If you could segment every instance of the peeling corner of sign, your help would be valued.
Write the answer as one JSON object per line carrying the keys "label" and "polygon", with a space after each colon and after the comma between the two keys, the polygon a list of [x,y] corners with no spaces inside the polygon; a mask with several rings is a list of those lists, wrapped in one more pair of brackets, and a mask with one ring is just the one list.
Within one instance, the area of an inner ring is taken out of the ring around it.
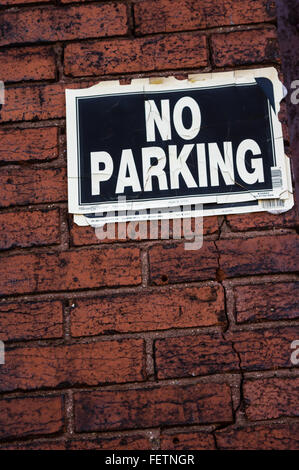
{"label": "peeling corner of sign", "polygon": [[276,107],[274,97],[274,91],[272,81],[267,78],[260,77],[256,77],[255,80],[257,84],[266,96],[273,110],[276,114]]}
{"label": "peeling corner of sign", "polygon": [[75,214],[74,213],[73,218],[74,223],[80,227],[89,227],[89,226],[95,229],[103,226],[107,223],[106,222],[104,219],[102,223],[100,223],[98,222],[96,228],[95,225],[93,223],[93,218],[91,217],[87,214],[84,215],[80,214]]}
{"label": "peeling corner of sign", "polygon": [[275,114],[278,115],[280,108],[280,104],[287,94],[286,88],[280,80],[277,71],[273,66],[269,68],[265,68],[248,70],[241,70],[235,71],[195,74],[188,75],[188,81],[192,83],[214,80],[218,85],[229,82],[228,80],[236,85],[243,83],[255,83],[258,85],[269,101],[272,108]]}
{"label": "peeling corner of sign", "polygon": [[267,98],[275,114],[278,116],[281,106],[281,101],[285,98],[287,94],[287,90],[283,83],[280,81],[277,70],[274,67],[266,69],[261,69],[261,73],[255,73],[255,80],[257,84],[263,92]]}
{"label": "peeling corner of sign", "polygon": [[73,214],[73,219],[74,223],[79,226],[87,226],[89,225],[87,220],[85,216],[80,214]]}

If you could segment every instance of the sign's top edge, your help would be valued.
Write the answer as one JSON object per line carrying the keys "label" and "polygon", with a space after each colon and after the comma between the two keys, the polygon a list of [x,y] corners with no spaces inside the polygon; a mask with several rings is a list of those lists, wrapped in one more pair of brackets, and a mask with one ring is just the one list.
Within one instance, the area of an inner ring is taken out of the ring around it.
{"label": "sign's top edge", "polygon": [[274,67],[263,68],[218,72],[191,74],[186,79],[180,80],[172,76],[168,76],[141,78],[132,79],[130,84],[121,84],[119,80],[112,80],[102,81],[88,88],[65,89],[67,102],[78,97],[92,97],[98,95],[110,95],[119,93],[123,94],[136,92],[147,93],[145,92],[173,91],[183,89],[189,89],[211,87],[234,85],[257,84],[258,79],[267,79],[271,82],[274,89],[275,103],[273,107],[278,112],[280,108],[280,103],[284,96],[283,85],[279,79],[278,72]]}
{"label": "sign's top edge", "polygon": [[[168,76],[141,78],[132,79],[130,84],[121,84],[119,80],[112,80],[102,81],[88,88],[65,89],[67,104],[73,102],[78,98],[91,98],[96,96],[122,94],[176,91],[189,89],[189,90],[212,87],[251,85],[259,85],[270,101],[275,113],[278,114],[280,107],[280,103],[285,96],[285,90],[282,83],[279,78],[278,73],[275,67],[265,67],[267,68],[246,69],[232,71],[189,74],[187,78],[180,80],[172,76]],[[274,92],[272,102],[267,86],[263,86],[262,81],[271,81],[271,86]]]}
{"label": "sign's top edge", "polygon": [[193,74],[189,74],[187,78],[183,79],[178,79],[173,76],[158,76],[143,78],[133,78],[129,84],[121,84],[119,80],[105,80],[86,88],[75,89],[67,88],[66,93],[82,95],[87,92],[91,94],[100,90],[104,93],[115,92],[119,86],[123,92],[132,90],[145,91],[150,89],[157,90],[160,88],[171,88],[201,86],[205,86],[213,81],[213,85],[246,83],[250,82],[254,83],[257,77],[267,78],[273,82],[280,83],[277,70],[273,67],[266,68],[251,69],[219,72],[213,72]]}

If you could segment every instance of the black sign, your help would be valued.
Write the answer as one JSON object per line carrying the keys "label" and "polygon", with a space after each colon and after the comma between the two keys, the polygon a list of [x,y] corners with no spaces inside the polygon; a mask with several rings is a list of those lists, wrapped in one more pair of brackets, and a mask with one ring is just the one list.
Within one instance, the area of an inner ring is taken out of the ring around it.
{"label": "black sign", "polygon": [[[125,197],[127,202],[141,203],[146,207],[148,203],[166,206],[171,201],[213,202],[241,201],[264,197],[274,197],[274,192],[283,187],[281,157],[277,155],[273,118],[275,111],[274,89],[271,80],[261,77],[247,83],[226,84],[215,86],[194,86],[186,88],[178,86],[174,89],[152,90],[121,92],[122,86],[117,86],[117,92],[108,94],[94,90],[92,94],[84,95],[84,91],[71,90],[74,101],[75,118],[71,122],[76,125],[75,132],[68,130],[68,146],[72,134],[72,154],[76,155],[69,163],[69,176],[76,178],[76,182],[72,181],[72,194],[76,193],[77,207],[90,212],[104,204],[116,203],[119,197]],[[227,197],[221,201],[220,196]]]}

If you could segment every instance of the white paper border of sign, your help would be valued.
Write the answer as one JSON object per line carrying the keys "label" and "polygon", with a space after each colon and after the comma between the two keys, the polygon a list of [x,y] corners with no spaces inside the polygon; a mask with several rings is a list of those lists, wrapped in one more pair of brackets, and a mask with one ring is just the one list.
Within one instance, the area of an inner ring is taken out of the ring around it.
{"label": "white paper border of sign", "polygon": [[129,214],[124,211],[126,215],[116,215],[114,216],[110,215],[106,217],[100,218],[89,218],[84,215],[80,215],[74,214],[74,221],[77,225],[82,226],[86,226],[99,227],[104,225],[108,223],[117,223],[132,222],[161,220],[184,219],[196,218],[203,217],[204,213],[202,209],[192,210],[185,209],[188,206],[184,206],[184,210],[180,209],[172,213],[168,208],[164,208],[163,212],[151,213],[145,210],[143,211],[148,213],[136,214]]}
{"label": "white paper border of sign", "polygon": [[[273,67],[256,69],[199,74],[190,74],[186,80],[178,80],[174,77],[165,77],[133,79],[129,85],[120,85],[119,81],[105,81],[86,89],[66,89],[66,112],[68,176],[68,190],[69,212],[75,214],[86,214],[116,210],[140,210],[146,208],[172,207],[181,205],[215,203],[219,204],[272,199],[284,199],[288,211],[293,206],[292,187],[291,183],[289,158],[285,155],[284,150],[282,127],[277,115],[280,108],[280,103],[283,98],[283,86],[279,79],[277,70]],[[104,95],[115,94],[119,92],[124,93],[173,90],[178,89],[198,88],[210,86],[218,86],[228,84],[256,83],[255,78],[268,78],[273,84],[276,112],[270,107],[273,123],[273,133],[277,164],[282,173],[283,187],[273,191],[247,192],[243,194],[229,194],[213,196],[196,196],[185,198],[126,202],[122,205],[115,203],[102,203],[94,205],[79,206],[78,195],[78,171],[76,105],[76,97],[98,96],[99,91]]]}
{"label": "white paper border of sign", "polygon": [[251,204],[246,206],[230,207],[222,208],[224,207],[209,209],[185,211],[181,210],[175,213],[167,212],[168,208],[164,208],[164,212],[151,215],[147,214],[142,214],[115,216],[108,216],[101,218],[94,217],[90,218],[85,215],[79,214],[74,214],[74,222],[79,226],[86,226],[99,227],[109,223],[117,223],[135,221],[162,220],[190,218],[224,215],[235,214],[241,214],[266,211],[275,214],[279,214],[285,212],[291,208],[289,201],[281,199],[269,199],[258,201],[258,204]]}

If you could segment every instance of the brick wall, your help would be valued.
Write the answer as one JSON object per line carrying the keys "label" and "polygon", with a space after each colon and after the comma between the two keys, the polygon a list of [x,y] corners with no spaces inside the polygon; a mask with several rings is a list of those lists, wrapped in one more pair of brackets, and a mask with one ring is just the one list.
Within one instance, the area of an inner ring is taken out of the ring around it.
{"label": "brick wall", "polygon": [[[0,78],[6,83],[6,102],[0,112],[1,187],[0,238],[0,338],[6,344],[6,363],[0,367],[0,449],[298,449],[299,414],[298,409],[299,369],[290,361],[292,341],[299,339],[298,282],[298,213],[295,208],[284,215],[276,216],[265,213],[206,218],[204,222],[205,244],[200,251],[185,251],[180,241],[120,240],[100,244],[92,229],[75,226],[67,212],[65,119],[64,91],[66,87],[85,87],[106,79],[117,78],[127,81],[134,77],[173,74],[179,78],[196,71],[204,72],[273,65],[279,69],[281,61],[277,38],[275,3],[269,0],[176,0],[62,1],[0,0]],[[289,148],[284,106],[281,114],[284,125],[285,145]]]}

